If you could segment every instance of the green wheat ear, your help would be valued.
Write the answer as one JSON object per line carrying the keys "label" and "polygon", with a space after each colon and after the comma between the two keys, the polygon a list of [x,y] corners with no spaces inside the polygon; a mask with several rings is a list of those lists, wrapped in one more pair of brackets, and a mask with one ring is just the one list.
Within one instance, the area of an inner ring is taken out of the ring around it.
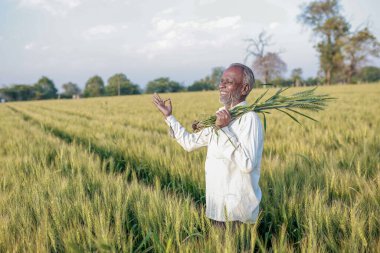
{"label": "green wheat ear", "polygon": [[[267,94],[268,90],[267,90],[257,98],[253,104],[246,106],[237,106],[229,111],[233,120],[250,111],[263,114],[264,130],[266,130],[267,123],[265,114],[270,114],[269,110],[275,110],[283,113],[288,116],[297,123],[301,124],[295,116],[301,116],[314,121],[318,122],[317,120],[299,111],[310,111],[317,112],[325,109],[327,102],[333,99],[337,99],[325,94],[316,94],[314,93],[317,87],[307,90],[295,93],[288,96],[281,94],[290,87],[278,89],[273,95],[263,102],[260,103],[261,99]],[[193,127],[194,132],[198,132],[203,129],[209,127],[216,128],[215,123],[216,119],[215,114],[203,120],[199,121]]]}

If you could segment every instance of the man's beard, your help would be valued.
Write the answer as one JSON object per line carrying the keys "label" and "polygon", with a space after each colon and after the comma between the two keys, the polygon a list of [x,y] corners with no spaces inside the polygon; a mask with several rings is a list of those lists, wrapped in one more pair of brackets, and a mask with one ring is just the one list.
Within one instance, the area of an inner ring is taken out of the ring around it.
{"label": "man's beard", "polygon": [[226,106],[231,106],[229,105],[235,104],[239,101],[240,97],[240,92],[239,90],[235,90],[237,91],[224,95],[221,95],[220,93],[220,97],[219,99],[220,103],[221,103]]}

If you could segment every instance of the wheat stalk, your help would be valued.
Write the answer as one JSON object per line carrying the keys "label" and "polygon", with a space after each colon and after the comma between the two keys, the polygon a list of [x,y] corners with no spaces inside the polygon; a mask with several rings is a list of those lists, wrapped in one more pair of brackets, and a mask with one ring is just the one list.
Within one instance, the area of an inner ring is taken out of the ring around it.
{"label": "wheat stalk", "polygon": [[[320,95],[314,94],[316,87],[305,91],[295,93],[289,96],[281,94],[290,87],[286,88],[281,88],[273,95],[263,102],[260,102],[269,90],[267,90],[255,100],[253,104],[245,106],[237,106],[230,110],[229,110],[231,117],[231,121],[240,117],[244,114],[251,111],[262,114],[264,121],[264,129],[266,130],[266,114],[270,114],[269,110],[276,110],[285,114],[298,123],[301,124],[294,115],[299,115],[314,121],[318,122],[317,120],[299,111],[312,111],[317,112],[324,109],[327,105],[327,101],[336,98],[333,98],[328,95]],[[194,122],[192,126],[194,132],[198,132],[205,128],[210,127],[214,129],[219,129],[215,124],[216,116],[214,115],[203,120]]]}

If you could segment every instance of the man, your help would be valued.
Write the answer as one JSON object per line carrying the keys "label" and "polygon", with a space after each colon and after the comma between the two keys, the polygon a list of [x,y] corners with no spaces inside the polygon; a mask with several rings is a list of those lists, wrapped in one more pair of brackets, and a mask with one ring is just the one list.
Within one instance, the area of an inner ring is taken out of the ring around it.
{"label": "man", "polygon": [[165,117],[166,122],[170,126],[171,134],[185,150],[190,151],[204,146],[208,146],[205,168],[206,174],[206,216],[212,220],[221,222],[232,221],[240,221],[246,223],[254,223],[258,217],[261,192],[259,185],[261,159],[263,148],[263,130],[261,122],[256,112],[248,112],[236,120],[232,121],[228,110],[238,105],[246,105],[246,98],[252,89],[254,82],[254,76],[252,70],[243,64],[236,63],[231,65],[224,71],[219,86],[220,102],[225,105],[216,112],[216,125],[218,130],[207,128],[197,133],[188,133],[172,114],[172,105],[170,99],[163,101],[156,93],[153,97],[153,102]]}

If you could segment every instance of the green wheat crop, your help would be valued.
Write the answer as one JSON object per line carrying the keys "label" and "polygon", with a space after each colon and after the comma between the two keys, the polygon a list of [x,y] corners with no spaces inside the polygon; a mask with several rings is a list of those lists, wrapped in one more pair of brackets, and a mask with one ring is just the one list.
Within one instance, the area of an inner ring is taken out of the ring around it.
{"label": "green wheat crop", "polygon": [[[150,95],[96,98],[90,99],[21,102],[0,104],[0,252],[183,252],[341,252],[378,252],[380,248],[380,101],[380,84],[372,85],[344,85],[318,88],[318,92],[338,98],[329,102],[327,110],[309,113],[318,123],[298,117],[303,126],[299,127],[286,114],[274,113],[268,119],[261,170],[260,184],[263,194],[260,217],[257,224],[220,227],[213,225],[204,215],[205,195],[204,165],[206,148],[187,154],[167,133],[168,129],[161,114],[153,107]],[[190,132],[193,119],[213,115],[219,106],[217,91],[191,93],[161,94],[165,98],[170,97],[173,104],[173,114]],[[254,89],[247,102],[252,104],[264,93],[264,89]],[[304,92],[305,88],[291,88],[296,92]],[[289,89],[282,95],[291,96]],[[276,93],[271,89],[268,94]]]}

